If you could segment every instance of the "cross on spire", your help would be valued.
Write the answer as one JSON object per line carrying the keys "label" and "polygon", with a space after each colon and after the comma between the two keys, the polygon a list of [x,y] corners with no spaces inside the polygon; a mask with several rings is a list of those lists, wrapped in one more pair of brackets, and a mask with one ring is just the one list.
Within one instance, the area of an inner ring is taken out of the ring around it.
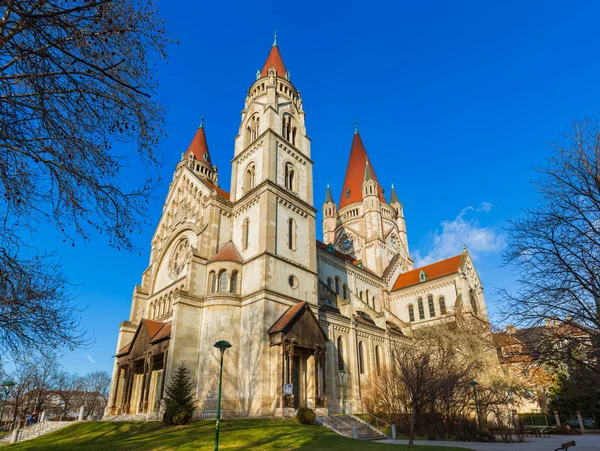
{"label": "cross on spire", "polygon": [[355,126],[354,134],[358,134],[358,118],[356,118],[354,122],[354,128]]}
{"label": "cross on spire", "polygon": [[278,29],[275,29],[273,35],[274,38],[273,47],[276,47],[277,45],[277,35]]}

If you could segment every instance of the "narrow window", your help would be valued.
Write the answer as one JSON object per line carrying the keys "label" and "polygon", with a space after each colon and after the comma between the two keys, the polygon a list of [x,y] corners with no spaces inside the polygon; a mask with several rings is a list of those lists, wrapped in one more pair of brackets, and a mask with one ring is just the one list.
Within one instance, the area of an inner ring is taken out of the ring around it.
{"label": "narrow window", "polygon": [[333,291],[333,280],[330,278],[328,278],[327,281],[327,285],[329,289]]}
{"label": "narrow window", "polygon": [[361,291],[359,295],[359,297],[361,300],[362,302],[363,298],[363,292]]}
{"label": "narrow window", "polygon": [[439,301],[440,315],[444,315],[447,313],[446,308],[445,299],[444,297],[440,297]]}
{"label": "narrow window", "polygon": [[348,294],[349,290],[347,286],[347,285],[344,284],[343,287],[343,299],[348,299]]}
{"label": "narrow window", "polygon": [[376,346],[375,349],[375,355],[376,371],[378,375],[380,372],[380,358],[379,351],[380,353],[379,346]]}
{"label": "narrow window", "polygon": [[219,274],[219,292],[223,293],[227,292],[227,274],[226,270],[222,270]]}
{"label": "narrow window", "polygon": [[370,305],[370,294],[369,290],[366,290],[366,302],[369,307]]}
{"label": "narrow window", "polygon": [[245,250],[248,248],[249,230],[249,219],[247,218],[243,221],[242,228],[242,249]]}
{"label": "narrow window", "polygon": [[230,292],[234,294],[237,294],[237,285],[238,273],[237,271],[233,271],[231,275],[230,286]]}
{"label": "narrow window", "polygon": [[417,302],[418,303],[419,319],[422,320],[425,318],[423,302],[422,298],[419,298]]}
{"label": "narrow window", "polygon": [[216,289],[216,275],[214,271],[211,271],[209,275],[210,291],[210,293],[214,293]]}
{"label": "narrow window", "polygon": [[428,302],[429,316],[433,318],[434,316],[435,318],[435,311],[434,300],[432,295],[429,295],[428,298]]}
{"label": "narrow window", "polygon": [[294,166],[290,163],[286,163],[285,168],[285,185],[286,189],[290,190],[295,191],[295,187],[294,183],[295,173]]}
{"label": "narrow window", "polygon": [[247,193],[254,188],[255,184],[255,167],[252,163],[247,169],[245,175],[245,192]]}
{"label": "narrow window", "polygon": [[296,227],[295,222],[292,218],[288,218],[288,245],[289,249],[294,250],[295,250],[296,246]]}
{"label": "narrow window", "polygon": [[414,322],[415,320],[414,307],[411,303],[408,307],[409,319],[410,322]]}
{"label": "narrow window", "polygon": [[343,347],[343,343],[342,338],[343,337],[339,336],[337,341],[338,355],[338,370],[344,370],[344,366]]}
{"label": "narrow window", "polygon": [[337,295],[340,295],[340,281],[339,277],[336,277],[335,280],[335,291]]}
{"label": "narrow window", "polygon": [[471,289],[470,292],[470,301],[473,313],[473,314],[477,316],[478,314],[478,308],[476,296],[473,289]]}
{"label": "narrow window", "polygon": [[150,319],[154,319],[153,304],[151,303],[150,302],[148,312],[148,316]]}
{"label": "narrow window", "polygon": [[358,348],[359,354],[359,370],[360,374],[364,374],[364,360],[363,343],[361,342],[359,342],[359,350]]}

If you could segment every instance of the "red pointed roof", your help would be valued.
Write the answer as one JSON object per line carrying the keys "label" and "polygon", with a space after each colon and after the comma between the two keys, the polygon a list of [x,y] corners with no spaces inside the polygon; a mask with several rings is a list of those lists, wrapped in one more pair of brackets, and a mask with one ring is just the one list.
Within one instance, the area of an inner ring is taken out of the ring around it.
{"label": "red pointed roof", "polygon": [[[379,197],[381,202],[386,202],[385,198],[381,189],[381,185],[378,180],[373,166],[367,154],[366,149],[357,130],[354,135],[343,187],[338,210],[352,203],[362,201],[362,184],[364,180],[366,164],[368,160],[372,177],[379,184]],[[348,198],[346,194],[347,190],[351,190]]]}
{"label": "red pointed roof", "polygon": [[268,69],[273,65],[275,69],[278,77],[286,77],[287,72],[277,45],[276,44],[271,47],[270,52],[264,65],[261,71],[261,76],[266,77],[268,74]]}
{"label": "red pointed roof", "polygon": [[462,254],[443,260],[400,274],[393,287],[392,291],[411,286],[420,283],[420,274],[422,270],[425,273],[427,281],[452,274],[458,272],[463,254]]}
{"label": "red pointed roof", "polygon": [[186,157],[191,152],[193,153],[196,159],[200,160],[205,161],[210,165],[212,165],[208,148],[204,126],[201,124],[196,133],[192,141],[185,154]]}
{"label": "red pointed roof", "polygon": [[235,262],[239,263],[243,263],[243,260],[237,249],[231,240],[214,256],[210,260],[210,262],[225,261]]}

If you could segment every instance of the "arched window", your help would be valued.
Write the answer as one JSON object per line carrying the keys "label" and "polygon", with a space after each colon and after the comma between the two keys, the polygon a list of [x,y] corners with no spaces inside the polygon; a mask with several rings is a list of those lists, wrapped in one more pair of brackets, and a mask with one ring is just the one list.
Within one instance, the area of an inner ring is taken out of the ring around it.
{"label": "arched window", "polygon": [[415,321],[414,306],[411,304],[409,304],[408,307],[409,320],[410,322],[414,322]]}
{"label": "arched window", "polygon": [[243,221],[242,228],[242,249],[245,250],[248,248],[249,240],[249,219],[247,218]]}
{"label": "arched window", "polygon": [[366,301],[367,305],[371,306],[370,305],[370,293],[368,289],[366,291]]}
{"label": "arched window", "polygon": [[478,305],[475,293],[473,289],[471,289],[470,292],[470,301],[473,313],[473,314],[477,316],[478,314]]}
{"label": "arched window", "polygon": [[295,191],[295,171],[294,166],[290,163],[286,163],[285,168],[285,188],[289,190]]}
{"label": "arched window", "polygon": [[378,375],[380,372],[380,354],[379,356],[380,351],[379,346],[376,346],[375,349],[375,357],[376,371]]}
{"label": "arched window", "polygon": [[250,164],[247,168],[245,174],[245,186],[244,184],[245,193],[247,193],[254,188],[255,184],[255,166],[254,164]]}
{"label": "arched window", "polygon": [[423,302],[422,298],[419,298],[417,302],[418,305],[419,319],[422,320],[425,318]]}
{"label": "arched window", "polygon": [[246,129],[246,145],[250,144],[258,138],[259,134],[259,119],[257,115],[254,115],[248,122]]}
{"label": "arched window", "polygon": [[238,271],[233,271],[231,275],[230,286],[230,292],[234,294],[237,294],[237,287]]}
{"label": "arched window", "polygon": [[338,370],[344,370],[344,366],[343,345],[343,341],[341,336],[339,336],[337,340],[338,360]]}
{"label": "arched window", "polygon": [[329,289],[333,291],[333,282],[332,278],[328,278],[327,281],[327,285]]}
{"label": "arched window", "polygon": [[335,291],[337,295],[340,295],[340,281],[339,277],[336,276],[335,281]]}
{"label": "arched window", "polygon": [[148,312],[148,316],[150,319],[154,319],[153,303],[150,303],[149,305]]}
{"label": "arched window", "polygon": [[344,284],[343,287],[343,299],[348,299],[348,296],[349,290],[348,286]]}
{"label": "arched window", "polygon": [[292,250],[296,250],[296,226],[295,222],[292,218],[288,218],[288,248]]}
{"label": "arched window", "polygon": [[440,315],[444,315],[447,313],[446,309],[445,298],[440,296],[439,301]]}
{"label": "arched window", "polygon": [[218,278],[219,288],[219,292],[224,293],[228,292],[227,291],[227,274],[226,270],[222,270],[219,274]]}
{"label": "arched window", "polygon": [[363,292],[361,291],[359,295],[360,300],[362,301],[363,299]]}
{"label": "arched window", "polygon": [[434,316],[435,318],[435,309],[434,300],[432,295],[429,295],[428,298],[428,302],[429,316],[433,318]]}
{"label": "arched window", "polygon": [[214,293],[216,290],[216,275],[214,271],[211,271],[209,275],[209,281],[210,293]]}
{"label": "arched window", "polygon": [[360,374],[364,374],[364,356],[363,343],[361,342],[359,342],[358,355],[359,353],[359,370]]}
{"label": "arched window", "polygon": [[282,127],[282,134],[285,139],[293,145],[295,145],[296,139],[297,129],[292,118],[289,114],[285,114],[283,118]]}

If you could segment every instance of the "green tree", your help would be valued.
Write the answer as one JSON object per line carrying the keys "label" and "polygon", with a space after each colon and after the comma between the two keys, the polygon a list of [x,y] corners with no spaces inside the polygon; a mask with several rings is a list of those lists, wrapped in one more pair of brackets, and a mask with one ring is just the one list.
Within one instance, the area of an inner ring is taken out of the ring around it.
{"label": "green tree", "polygon": [[165,404],[165,412],[162,420],[167,424],[184,425],[190,421],[195,407],[195,402],[194,385],[188,369],[185,362],[181,363],[166,389]]}

